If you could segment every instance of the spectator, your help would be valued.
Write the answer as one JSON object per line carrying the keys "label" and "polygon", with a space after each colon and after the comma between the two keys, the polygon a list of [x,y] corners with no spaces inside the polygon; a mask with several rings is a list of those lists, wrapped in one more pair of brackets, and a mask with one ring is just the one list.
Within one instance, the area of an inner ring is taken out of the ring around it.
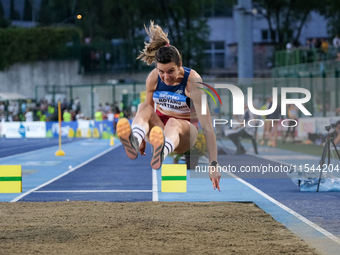
{"label": "spectator", "polygon": [[76,119],[76,114],[74,110],[71,110],[69,111],[71,115],[71,121],[75,121]]}
{"label": "spectator", "polygon": [[64,112],[64,111],[69,109],[69,107],[68,109],[69,105],[66,99],[66,97],[61,104],[61,111]]}
{"label": "spectator", "polygon": [[[280,116],[281,110],[280,103],[278,102],[277,106],[274,112],[268,115],[267,118],[268,119],[277,120],[275,121],[270,121],[269,130],[269,140],[267,144],[267,146],[269,146],[276,147],[276,143],[278,134],[278,127],[279,121],[281,118],[281,114]],[[272,98],[270,98],[270,103],[268,108],[269,110],[272,106]]]}
{"label": "spectator", "polygon": [[333,45],[336,50],[337,54],[337,59],[335,60],[339,61],[340,59],[340,39],[338,34],[336,34],[335,38],[333,40]]}
{"label": "spectator", "polygon": [[26,122],[33,122],[33,114],[30,108],[28,108],[25,114]]}
{"label": "spectator", "polygon": [[[269,121],[265,121],[263,134],[262,139],[260,142],[260,145],[264,145],[266,137],[267,133],[268,135],[270,131],[270,127],[271,123]],[[265,110],[269,109],[269,107],[271,104],[272,100],[271,98],[267,98],[266,103],[266,104],[261,107],[260,110]],[[266,120],[266,116],[262,116],[264,120]]]}
{"label": "spectator", "polygon": [[111,66],[111,53],[107,52],[105,55],[106,67],[107,70],[110,70]]}
{"label": "spectator", "polygon": [[0,113],[4,113],[5,109],[5,107],[4,103],[1,103],[0,106]]}
{"label": "spectator", "polygon": [[110,121],[114,121],[114,115],[111,110],[112,109],[109,109],[107,115],[107,120]]}
{"label": "spectator", "polygon": [[77,96],[72,105],[72,109],[77,113],[79,113],[77,112],[81,110],[80,104],[80,101],[78,97]]}
{"label": "spectator", "polygon": [[71,122],[72,114],[71,116],[71,112],[70,114],[67,109],[65,111],[64,109],[63,116],[63,121],[66,122]]}
{"label": "spectator", "polygon": [[313,38],[311,43],[311,47],[312,49],[316,49],[320,48],[321,44],[320,40],[316,38]]}
{"label": "spectator", "polygon": [[105,111],[103,112],[108,113],[109,110],[111,110],[111,107],[109,103],[107,102],[106,101],[105,110]]}
{"label": "spectator", "polygon": [[289,119],[293,119],[289,121],[289,126],[285,136],[283,140],[283,142],[284,144],[289,135],[291,135],[294,142],[295,134],[295,132],[296,126],[292,127],[297,122],[294,122],[298,120],[298,110],[296,106],[292,104],[292,105],[289,106],[287,114]]}
{"label": "spectator", "polygon": [[[248,125],[248,121],[254,118],[253,114],[249,110],[247,105],[245,103],[244,107],[245,111],[244,114],[243,119],[245,122],[245,126],[239,126],[235,128],[235,130],[240,129],[240,130],[227,136],[230,140],[231,139],[237,148],[236,155],[240,155],[246,153],[246,151],[244,147],[243,147],[241,143],[240,138],[253,138],[255,134],[255,128]],[[243,121],[237,120],[241,123]]]}
{"label": "spectator", "polygon": [[337,121],[336,125],[335,123],[335,131],[333,133],[333,137],[335,137],[334,142],[335,146],[337,146],[339,144],[340,140],[340,121]]}
{"label": "spectator", "polygon": [[287,51],[291,51],[292,50],[294,46],[293,47],[293,43],[294,42],[290,41],[286,44],[286,47]]}
{"label": "spectator", "polygon": [[85,119],[85,117],[83,113],[79,110],[77,115],[76,116],[76,120]]}
{"label": "spectator", "polygon": [[2,123],[6,121],[6,117],[3,113],[1,116],[1,121]]}
{"label": "spectator", "polygon": [[100,108],[99,108],[95,114],[95,121],[103,121],[103,114]]}
{"label": "spectator", "polygon": [[325,60],[327,59],[327,55],[329,47],[329,44],[327,40],[323,38],[321,39],[321,43],[322,57],[323,55],[322,59]]}
{"label": "spectator", "polygon": [[8,116],[8,122],[13,122],[13,114],[11,111],[10,114]]}
{"label": "spectator", "polygon": [[103,107],[102,103],[99,103],[99,109],[101,112],[105,112],[105,107]]}

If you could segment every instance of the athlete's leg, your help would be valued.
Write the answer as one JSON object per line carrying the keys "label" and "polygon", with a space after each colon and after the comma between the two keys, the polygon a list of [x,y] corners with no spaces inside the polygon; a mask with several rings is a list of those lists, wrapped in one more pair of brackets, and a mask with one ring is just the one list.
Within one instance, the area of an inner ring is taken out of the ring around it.
{"label": "athlete's leg", "polygon": [[124,118],[119,120],[117,124],[117,133],[118,137],[124,146],[127,154],[130,159],[135,159],[138,155],[139,146],[141,145],[142,141],[148,133],[150,126],[157,125],[161,126],[163,128],[164,126],[160,119],[154,111],[153,107],[146,103],[142,103],[139,107],[134,120],[131,127],[128,120]]}
{"label": "athlete's leg", "polygon": [[[156,126],[150,130],[149,141],[153,148],[153,153],[151,162],[151,166],[155,169],[159,169],[160,168],[165,157],[174,151],[177,153],[183,153],[189,150],[194,144],[197,138],[198,132],[197,128],[192,124],[189,121],[170,118],[165,126],[164,131]],[[161,146],[164,141],[165,145]]]}
{"label": "athlete's leg", "polygon": [[139,105],[138,110],[134,119],[132,125],[136,125],[134,124],[140,125],[145,129],[146,133],[147,134],[148,134],[152,127],[155,126],[159,126],[163,128],[164,128],[164,125],[157,114],[155,113],[154,109],[150,104],[146,103],[143,103]]}
{"label": "athlete's leg", "polygon": [[171,118],[170,118],[165,127],[164,131],[166,138],[170,139],[173,142],[174,146],[174,151],[178,153],[183,153],[189,150],[194,145],[197,138],[198,132],[197,128],[192,124],[189,121]]}

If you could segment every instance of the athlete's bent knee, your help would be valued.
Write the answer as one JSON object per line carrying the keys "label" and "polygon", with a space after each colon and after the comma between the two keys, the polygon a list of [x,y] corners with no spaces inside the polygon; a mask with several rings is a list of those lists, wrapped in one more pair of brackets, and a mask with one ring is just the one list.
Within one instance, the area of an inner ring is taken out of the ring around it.
{"label": "athlete's bent knee", "polygon": [[141,103],[138,108],[138,111],[144,111],[148,109],[153,110],[153,108],[150,104],[146,103]]}
{"label": "athlete's bent knee", "polygon": [[165,128],[168,128],[172,130],[175,129],[179,130],[181,126],[180,122],[174,118],[170,118],[167,122]]}

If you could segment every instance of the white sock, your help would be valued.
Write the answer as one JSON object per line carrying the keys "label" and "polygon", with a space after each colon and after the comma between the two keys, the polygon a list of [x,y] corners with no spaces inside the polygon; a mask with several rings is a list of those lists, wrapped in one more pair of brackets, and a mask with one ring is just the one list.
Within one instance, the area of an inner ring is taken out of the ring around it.
{"label": "white sock", "polygon": [[168,154],[169,155],[172,151],[173,152],[175,148],[173,141],[168,138],[165,139],[164,152],[163,150],[164,160]]}
{"label": "white sock", "polygon": [[145,137],[146,131],[141,125],[137,124],[133,124],[132,127],[132,131],[133,135],[137,138],[139,147],[142,142],[142,141]]}

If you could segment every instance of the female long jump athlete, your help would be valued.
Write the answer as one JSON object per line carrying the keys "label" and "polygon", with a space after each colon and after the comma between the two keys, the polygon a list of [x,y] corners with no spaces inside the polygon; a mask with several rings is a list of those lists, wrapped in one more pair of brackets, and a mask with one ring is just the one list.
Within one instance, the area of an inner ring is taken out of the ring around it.
{"label": "female long jump athlete", "polygon": [[[145,48],[138,57],[150,65],[155,61],[156,67],[149,75],[146,81],[146,102],[139,105],[139,107],[131,127],[127,119],[120,119],[117,125],[117,134],[124,147],[127,154],[130,159],[137,159],[139,149],[140,155],[145,155],[145,137],[151,145],[153,154],[150,165],[155,169],[159,169],[165,157],[172,152],[181,153],[188,151],[195,143],[198,133],[198,119],[205,134],[210,163],[210,170],[209,175],[214,187],[220,190],[219,181],[221,176],[219,172],[215,171],[217,164],[217,145],[210,114],[208,109],[206,115],[201,115],[201,95],[203,91],[196,88],[203,86],[196,82],[201,82],[201,78],[197,72],[187,67],[183,67],[180,53],[174,46],[170,45],[167,36],[158,25],[154,25],[152,21],[150,26],[146,31],[150,37],[149,43],[145,43]],[[190,102],[191,98],[194,108]]]}

